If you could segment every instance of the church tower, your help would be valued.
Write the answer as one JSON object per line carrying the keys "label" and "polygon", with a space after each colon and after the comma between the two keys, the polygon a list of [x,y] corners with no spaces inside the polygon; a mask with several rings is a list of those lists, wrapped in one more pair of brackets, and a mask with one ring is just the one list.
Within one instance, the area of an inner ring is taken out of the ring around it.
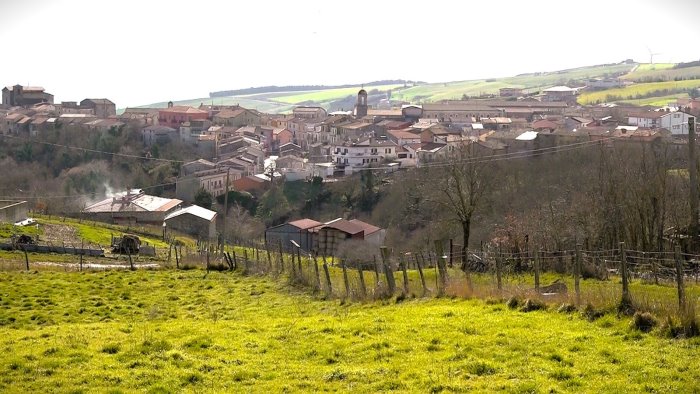
{"label": "church tower", "polygon": [[368,111],[367,98],[367,92],[362,88],[358,93],[357,100],[355,108],[355,115],[357,119],[362,118],[366,116]]}

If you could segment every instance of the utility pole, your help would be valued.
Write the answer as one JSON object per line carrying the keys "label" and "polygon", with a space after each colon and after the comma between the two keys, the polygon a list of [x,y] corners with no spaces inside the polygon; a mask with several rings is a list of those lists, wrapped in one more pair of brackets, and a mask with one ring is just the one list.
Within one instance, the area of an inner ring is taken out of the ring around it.
{"label": "utility pole", "polygon": [[698,222],[700,217],[698,205],[700,201],[700,196],[698,196],[698,174],[696,148],[696,141],[695,118],[693,117],[688,119],[688,153],[689,155],[688,164],[690,187],[690,199],[689,203],[690,207],[690,216],[689,233],[691,240],[690,244],[693,251],[694,251],[697,245],[698,229]]}
{"label": "utility pole", "polygon": [[230,168],[231,167],[227,167],[226,183],[224,203],[224,209],[223,220],[222,227],[223,225],[222,238],[222,251],[224,251],[227,237],[227,219],[226,221],[228,210],[229,184]]}

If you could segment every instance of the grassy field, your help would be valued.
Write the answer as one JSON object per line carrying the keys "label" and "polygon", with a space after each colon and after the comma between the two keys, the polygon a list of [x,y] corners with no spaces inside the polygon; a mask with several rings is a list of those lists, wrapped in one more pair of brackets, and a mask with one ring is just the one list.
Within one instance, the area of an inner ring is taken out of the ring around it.
{"label": "grassy field", "polygon": [[[360,88],[360,86],[355,87],[302,92],[292,95],[271,96],[269,99],[275,101],[281,102],[289,104],[294,104],[311,101],[319,104],[343,98],[350,95],[355,96]],[[375,90],[384,91],[399,88],[403,88],[403,85],[393,85],[370,86],[366,87],[367,91]]]}
{"label": "grassy field", "polygon": [[635,84],[622,88],[611,89],[600,91],[582,93],[577,100],[581,104],[592,104],[598,102],[605,102],[608,95],[619,96],[626,100],[632,100],[627,97],[639,94],[644,95],[658,90],[669,89],[690,89],[700,87],[700,80],[695,80],[673,81],[651,83]]}
{"label": "grassy field", "polygon": [[697,78],[700,74],[700,66],[690,67],[677,69],[669,68],[661,68],[657,67],[653,69],[649,68],[644,69],[640,68],[622,77],[622,79],[633,81],[639,81],[652,80],[658,78],[666,80],[673,80],[676,78]]}
{"label": "grassy field", "polygon": [[428,392],[501,391],[517,393],[542,392],[694,392],[700,373],[695,367],[699,340],[672,340],[630,329],[629,319],[605,316],[591,323],[578,315],[548,311],[522,312],[508,309],[503,304],[461,299],[423,299],[361,303],[320,300],[301,293],[279,281],[228,273],[193,271],[92,272],[86,273],[0,273],[0,348],[0,392],[309,392],[330,391],[353,392]]}
{"label": "grassy field", "polygon": [[[428,102],[446,99],[459,99],[465,94],[469,96],[477,96],[483,94],[497,94],[499,89],[503,87],[518,87],[534,91],[555,85],[566,84],[571,80],[580,80],[589,78],[621,74],[631,71],[634,65],[622,64],[585,67],[559,71],[536,73],[504,78],[471,80],[440,83],[433,83],[404,88],[400,85],[367,86],[366,91],[377,89],[383,91],[392,88],[392,99],[413,102]],[[291,112],[295,104],[312,102],[318,105],[328,108],[331,102],[357,93],[359,86],[351,88],[345,88],[311,91],[268,93],[217,98],[206,98],[178,101],[176,105],[185,105],[198,106],[202,103],[207,104],[239,104],[245,107],[256,109],[263,112],[278,113]],[[144,106],[147,107],[165,107],[168,103],[162,102]]]}

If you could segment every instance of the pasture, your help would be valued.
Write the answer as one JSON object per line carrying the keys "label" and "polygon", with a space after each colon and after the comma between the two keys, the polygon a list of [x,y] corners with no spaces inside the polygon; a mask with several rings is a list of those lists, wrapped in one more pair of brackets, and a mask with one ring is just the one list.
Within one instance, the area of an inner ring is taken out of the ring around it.
{"label": "pasture", "polygon": [[[652,95],[658,91],[677,89],[692,89],[700,87],[700,79],[696,80],[671,81],[635,84],[621,88],[610,89],[599,91],[585,92],[580,95],[577,103],[585,105],[606,102],[609,97],[618,97],[622,98],[613,100],[614,101],[634,100],[644,98],[637,96]],[[688,94],[680,92],[679,94]]]}
{"label": "pasture", "polygon": [[590,323],[577,312],[559,313],[552,309],[528,312],[507,308],[501,300],[397,298],[370,302],[350,302],[336,299],[324,300],[289,285],[285,280],[223,272],[195,270],[180,270],[108,272],[0,272],[0,372],[0,392],[129,392],[133,391],[156,392],[300,392],[336,391],[351,392],[463,392],[468,391],[545,392],[693,392],[700,377],[696,362],[699,339],[669,340],[655,333],[645,334],[631,328],[629,319],[606,315]]}

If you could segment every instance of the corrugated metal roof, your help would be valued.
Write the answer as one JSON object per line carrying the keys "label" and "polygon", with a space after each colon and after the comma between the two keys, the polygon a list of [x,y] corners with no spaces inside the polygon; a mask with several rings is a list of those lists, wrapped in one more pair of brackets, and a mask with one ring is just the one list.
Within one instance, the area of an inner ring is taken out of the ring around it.
{"label": "corrugated metal roof", "polygon": [[288,224],[298,228],[301,230],[304,230],[323,225],[323,223],[310,219],[299,219],[301,220],[292,221],[288,223]]}
{"label": "corrugated metal roof", "polygon": [[191,205],[191,206],[181,209],[170,214],[165,217],[165,221],[184,214],[188,214],[210,221],[214,219],[217,213],[208,209],[201,207],[197,205]]}
{"label": "corrugated metal roof", "polygon": [[538,132],[532,131],[526,131],[515,138],[516,140],[525,141],[530,141],[536,139]]}

